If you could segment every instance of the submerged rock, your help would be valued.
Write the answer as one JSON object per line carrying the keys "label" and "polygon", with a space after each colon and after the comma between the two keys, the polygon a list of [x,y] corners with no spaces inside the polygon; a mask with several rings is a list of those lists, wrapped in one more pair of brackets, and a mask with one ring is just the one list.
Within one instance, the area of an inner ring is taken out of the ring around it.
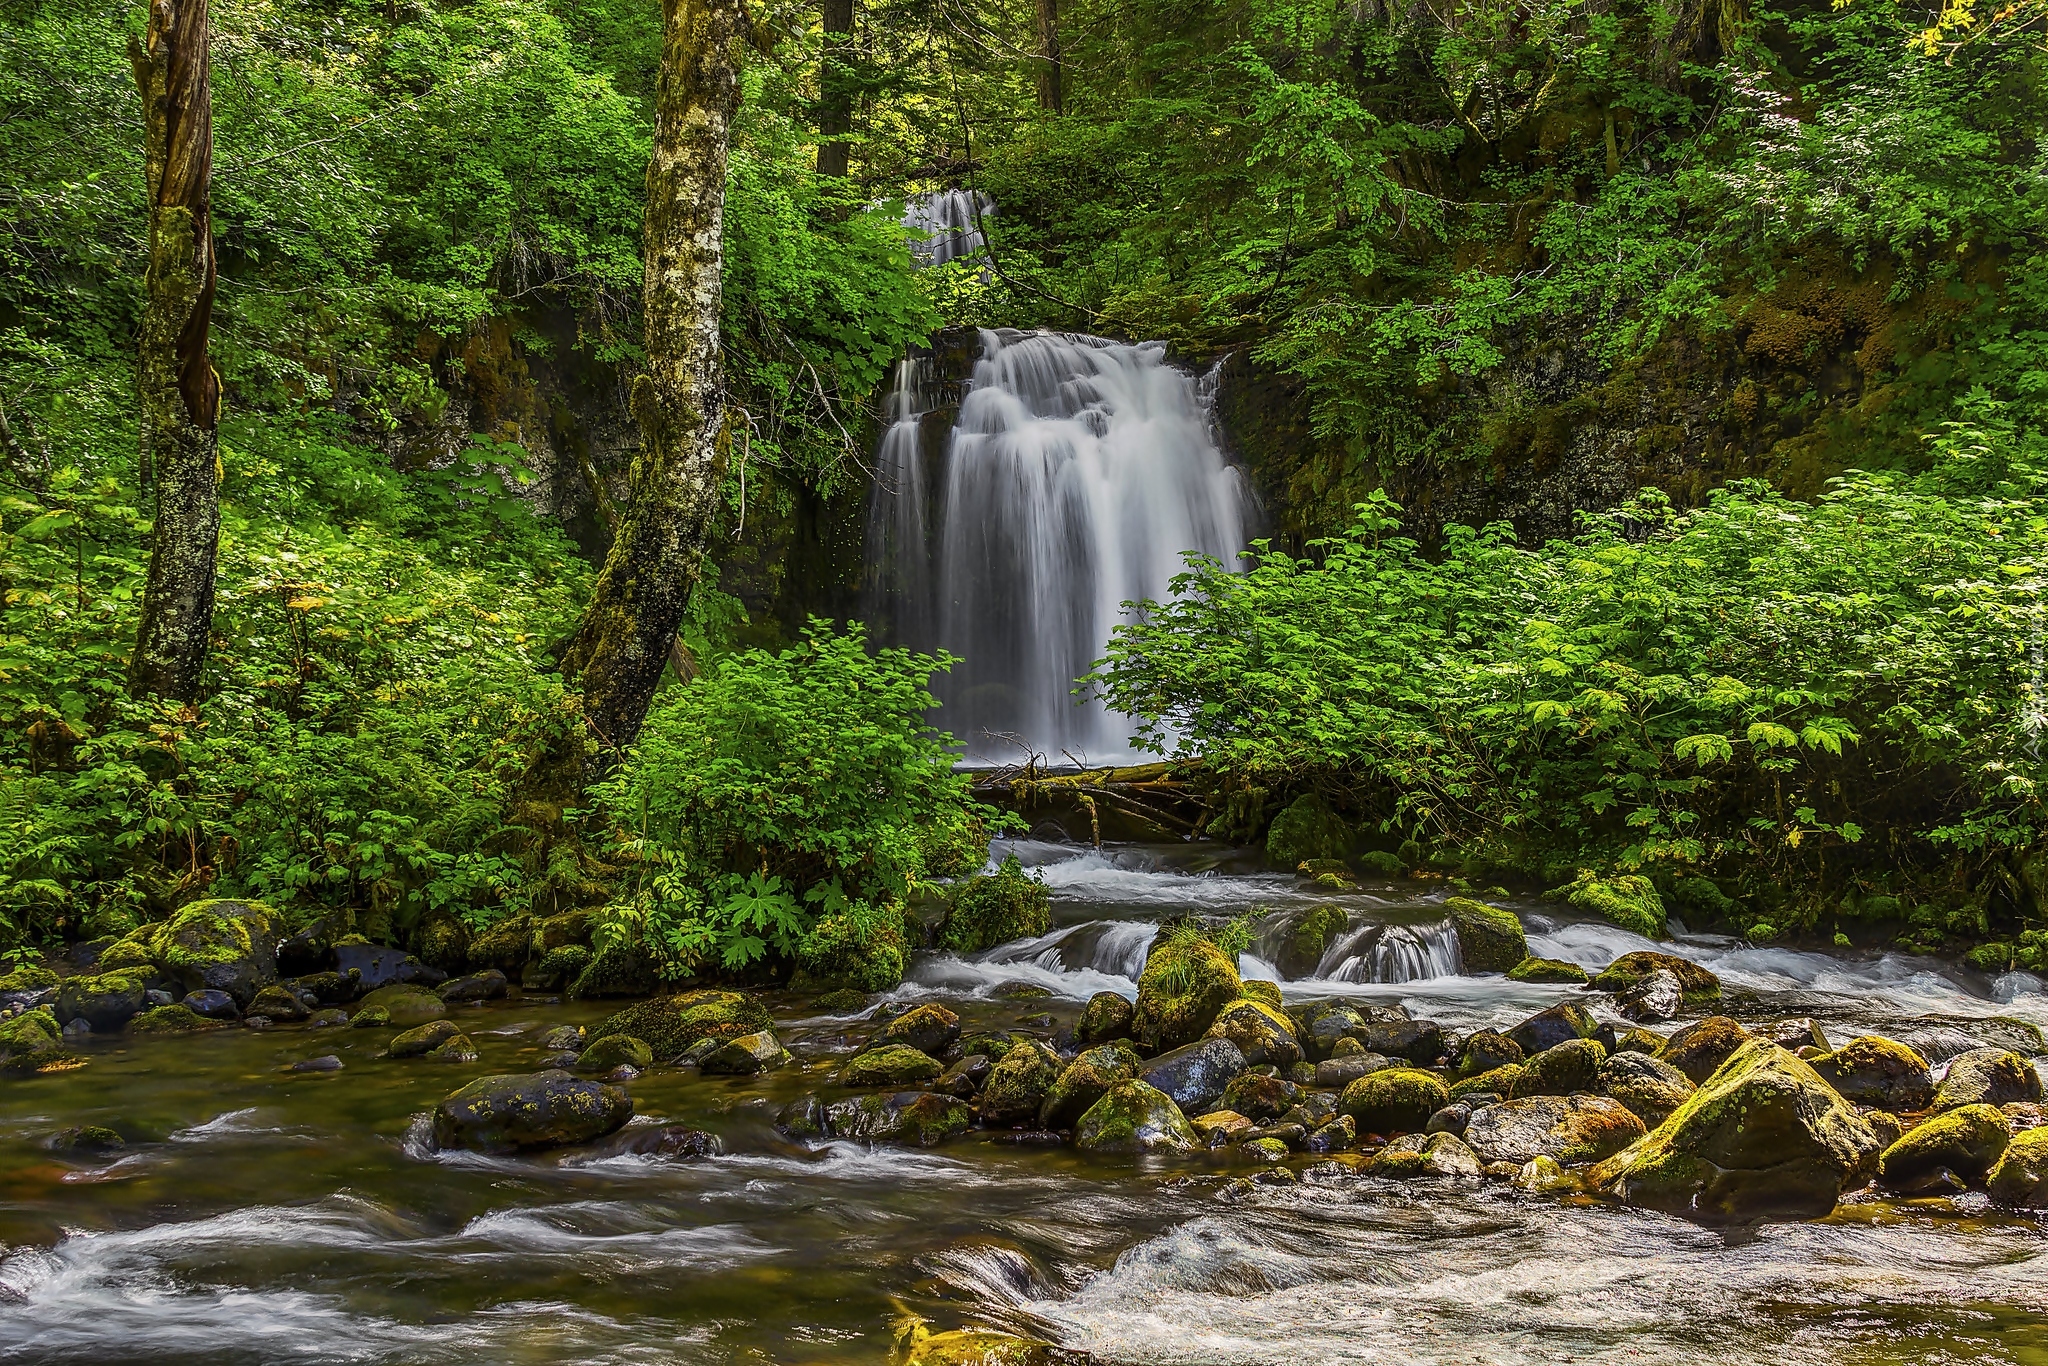
{"label": "submerged rock", "polygon": [[1222,1098],[1233,1079],[1247,1069],[1243,1053],[1229,1039],[1205,1038],[1157,1057],[1139,1068],[1137,1078],[1171,1098],[1185,1112],[1199,1113],[1212,1108]]}
{"label": "submerged rock", "polygon": [[1690,1079],[1672,1065],[1642,1053],[1616,1053],[1601,1063],[1594,1088],[1601,1094],[1617,1100],[1651,1128],[1658,1126],[1692,1095],[1696,1088]]}
{"label": "submerged rock", "polygon": [[1167,1095],[1142,1081],[1134,1080],[1118,1084],[1086,1111],[1076,1126],[1075,1143],[1083,1151],[1127,1153],[1188,1152],[1199,1150],[1202,1144],[1180,1110]]}
{"label": "submerged rock", "polygon": [[1692,1006],[1710,1005],[1721,1000],[1722,986],[1717,976],[1701,965],[1676,955],[1654,951],[1635,951],[1616,959],[1589,983],[1594,990],[1613,993],[1624,993],[1638,987],[1660,971],[1671,973],[1678,980],[1684,1004]]}
{"label": "submerged rock", "polygon": [[459,1027],[447,1020],[437,1020],[400,1033],[392,1038],[386,1050],[387,1057],[398,1059],[422,1056],[432,1051],[460,1033]]}
{"label": "submerged rock", "polygon": [[1126,1045],[1110,1044],[1084,1051],[1061,1072],[1045,1096],[1038,1115],[1039,1126],[1044,1129],[1064,1129],[1073,1127],[1084,1113],[1116,1085],[1132,1078],[1141,1062],[1136,1053]]}
{"label": "submerged rock", "polygon": [[1935,1092],[1933,1109],[1944,1111],[1970,1105],[1995,1105],[2042,1100],[2042,1080],[2032,1064],[2015,1053],[1995,1048],[1979,1048],[1954,1057]]}
{"label": "submerged rock", "polygon": [[1089,999],[1075,1028],[1075,1041],[1085,1045],[1133,1037],[1135,1013],[1133,1003],[1115,991],[1097,992]]}
{"label": "submerged rock", "polygon": [[923,1004],[892,1019],[873,1035],[868,1047],[877,1049],[894,1045],[905,1045],[934,1058],[942,1054],[960,1037],[960,1019],[954,1012],[938,1004]]}
{"label": "submerged rock", "polygon": [[783,1066],[791,1061],[791,1055],[779,1042],[772,1030],[763,1030],[723,1042],[699,1060],[699,1069],[705,1075],[752,1075]]}
{"label": "submerged rock", "polygon": [[2048,1208],[2048,1127],[2037,1127],[2021,1133],[2012,1139],[1986,1181],[1986,1190],[1994,1201],[2007,1207],[2038,1209]]}
{"label": "submerged rock", "polygon": [[99,1155],[118,1151],[126,1147],[125,1141],[118,1132],[105,1126],[87,1125],[61,1130],[50,1138],[49,1147],[56,1152]]}
{"label": "submerged rock", "polygon": [[1168,931],[1155,938],[1139,982],[1133,1025],[1136,1040],[1148,1051],[1170,1050],[1200,1039],[1224,1008],[1242,996],[1242,984],[1234,962],[1212,942],[1198,934]]}
{"label": "submerged rock", "polygon": [[824,1107],[824,1127],[832,1136],[874,1143],[897,1143],[923,1147],[933,1146],[968,1130],[972,1117],[968,1105],[959,1098],[926,1091],[903,1091],[841,1100]]}
{"label": "submerged rock", "polygon": [[465,1034],[458,1033],[451,1036],[424,1056],[428,1061],[441,1063],[468,1064],[479,1060],[480,1054],[472,1040]]}
{"label": "submerged rock", "polygon": [[1940,1115],[1905,1133],[1880,1154],[1877,1176],[1887,1187],[1909,1192],[1924,1187],[1940,1173],[1950,1173],[1965,1186],[1981,1185],[2002,1157],[2012,1137],[2004,1114],[1989,1104],[1969,1104]]}
{"label": "submerged rock", "polygon": [[1525,933],[1518,919],[1512,912],[1465,897],[1451,897],[1443,905],[1459,941],[1461,963],[1468,973],[1508,972],[1529,958]]}
{"label": "submerged rock", "polygon": [[1463,1134],[1465,1144],[1485,1163],[1506,1162],[1519,1166],[1540,1155],[1567,1166],[1593,1162],[1621,1151],[1645,1135],[1643,1122],[1619,1102],[1607,1097],[1582,1094],[1567,1096],[1541,1096],[1510,1100],[1474,1110]]}
{"label": "submerged rock", "polygon": [[1512,981],[1529,983],[1585,986],[1589,982],[1589,976],[1585,969],[1573,963],[1534,957],[1527,957],[1507,971],[1507,976]]}
{"label": "submerged rock", "polygon": [[1934,1091],[1931,1071],[1925,1058],[1907,1045],[1876,1036],[1859,1037],[1834,1052],[1812,1061],[1814,1071],[1845,1099],[1858,1105],[1898,1112],[1923,1110],[1932,1102]]}
{"label": "submerged rock", "polygon": [[1449,1089],[1439,1076],[1415,1069],[1389,1068],[1366,1076],[1345,1087],[1339,1102],[1339,1112],[1352,1117],[1361,1133],[1390,1135],[1423,1130],[1430,1116],[1450,1101]]}
{"label": "submerged rock", "polygon": [[1242,999],[1225,1006],[1207,1032],[1207,1037],[1227,1040],[1237,1046],[1246,1065],[1271,1065],[1284,1070],[1301,1061],[1303,1056],[1292,1021],[1278,1009],[1255,1000]]}
{"label": "submerged rock", "polygon": [[442,1148],[467,1148],[488,1154],[542,1149],[585,1142],[617,1130],[632,1116],[634,1105],[629,1093],[618,1087],[577,1077],[565,1071],[553,1070],[527,1074],[503,1074],[481,1077],[447,1096],[435,1108],[432,1124],[435,1143]]}

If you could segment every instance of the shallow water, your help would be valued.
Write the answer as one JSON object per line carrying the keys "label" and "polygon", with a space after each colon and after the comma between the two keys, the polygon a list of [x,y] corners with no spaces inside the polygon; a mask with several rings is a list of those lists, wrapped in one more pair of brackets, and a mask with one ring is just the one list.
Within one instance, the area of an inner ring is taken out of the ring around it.
{"label": "shallow water", "polygon": [[[376,1060],[376,1031],[225,1030],[181,1041],[95,1041],[88,1067],[0,1087],[0,1362],[860,1362],[885,1360],[899,1314],[1031,1331],[1109,1362],[1153,1363],[2004,1362],[2048,1366],[2048,1229],[1991,1211],[1979,1200],[1848,1203],[1830,1220],[1740,1234],[1492,1185],[1395,1184],[1330,1173],[1225,1199],[1223,1162],[1105,1162],[971,1135],[930,1152],[787,1144],[769,1122],[781,1102],[828,1083],[830,1067],[872,1027],[787,996],[770,1002],[803,1066],[745,1082],[658,1069],[632,1085],[642,1123],[681,1121],[719,1134],[727,1156],[670,1162],[594,1148],[519,1160],[433,1153],[418,1119],[438,1097],[475,1075],[535,1066],[545,1028],[599,1018],[608,1007],[515,1002],[457,1009],[483,1056],[474,1066]],[[1154,919],[1189,907],[1220,916],[1263,904],[1275,923],[1328,897],[1225,856],[1021,846],[1056,890],[1054,932],[971,959],[927,958],[896,997],[945,1000],[978,1025],[1009,1026],[1043,1011],[1067,1022],[1095,989],[1132,990]],[[1999,1030],[1997,1017],[2048,1024],[2048,1001],[2034,988],[1900,955],[1757,949],[1699,936],[1675,946],[1720,973],[1739,1016],[1813,1015],[1839,1040],[1867,1027],[1939,1041]],[[1459,1027],[1507,1023],[1577,991],[1416,970],[1441,963],[1439,892],[1394,882],[1343,898],[1359,953],[1332,951],[1284,993],[1389,999]],[[1520,906],[1536,952],[1597,967],[1642,941],[1534,904]],[[116,1159],[63,1158],[46,1147],[56,1129],[108,1123],[131,1141]],[[346,1064],[338,1074],[283,1074],[280,1066],[332,1051]],[[1372,954],[1393,928],[1425,952]],[[1017,981],[1053,991],[1046,1000],[998,1000]]]}

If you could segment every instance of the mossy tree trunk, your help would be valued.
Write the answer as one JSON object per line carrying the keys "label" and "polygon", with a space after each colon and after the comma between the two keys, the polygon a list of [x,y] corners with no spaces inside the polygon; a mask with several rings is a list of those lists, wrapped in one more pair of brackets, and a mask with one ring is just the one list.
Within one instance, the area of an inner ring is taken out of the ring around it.
{"label": "mossy tree trunk", "polygon": [[615,752],[633,741],[641,727],[696,581],[716,494],[725,437],[720,346],[722,222],[730,127],[740,96],[740,66],[748,28],[740,0],[666,0],[663,55],[657,90],[657,133],[648,172],[644,235],[646,371],[633,384],[632,405],[643,432],[643,449],[632,466],[629,495],[588,607],[562,655],[563,677],[582,692],[586,715],[602,748]]}
{"label": "mossy tree trunk", "polygon": [[822,0],[821,25],[824,35],[824,50],[819,72],[820,104],[817,167],[819,175],[845,179],[849,171],[850,145],[846,138],[852,127],[852,35],[854,19],[854,0]]}
{"label": "mossy tree trunk", "polygon": [[208,0],[152,0],[144,39],[130,48],[145,116],[145,175],[151,229],[138,369],[144,484],[155,489],[152,549],[137,642],[130,664],[130,686],[138,696],[161,696],[189,702],[196,699],[210,638],[219,526],[217,425],[221,387],[207,352],[216,271],[210,220],[211,129]]}
{"label": "mossy tree trunk", "polygon": [[1061,45],[1058,29],[1058,13],[1057,0],[1036,0],[1035,13],[1036,38],[1039,55],[1036,73],[1037,100],[1041,109],[1057,114],[1063,112],[1063,79]]}

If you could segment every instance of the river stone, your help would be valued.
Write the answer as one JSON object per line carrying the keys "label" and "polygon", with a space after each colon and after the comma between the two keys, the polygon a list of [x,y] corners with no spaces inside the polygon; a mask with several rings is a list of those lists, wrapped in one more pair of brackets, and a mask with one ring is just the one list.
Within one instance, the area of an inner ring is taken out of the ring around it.
{"label": "river stone", "polygon": [[139,950],[186,993],[208,988],[226,991],[245,1007],[261,988],[277,981],[276,947],[282,926],[275,912],[264,903],[229,899],[194,902],[178,910],[168,921],[135,930],[115,947]]}
{"label": "river stone", "polygon": [[468,1064],[478,1061],[480,1054],[474,1042],[465,1034],[458,1033],[451,1036],[424,1056],[427,1061],[443,1063]]}
{"label": "river stone", "polygon": [[1422,1130],[1431,1115],[1450,1101],[1449,1091],[1442,1079],[1429,1072],[1405,1068],[1387,1068],[1348,1084],[1339,1100],[1339,1111],[1352,1117],[1361,1133],[1391,1135]]}
{"label": "river stone", "polygon": [[1525,983],[1585,986],[1589,982],[1589,976],[1585,969],[1572,963],[1528,956],[1507,972],[1509,980]]}
{"label": "river stone", "polygon": [[353,1000],[360,992],[359,980],[331,971],[304,974],[291,978],[288,983],[294,993],[302,996],[309,992],[322,1004],[331,1005],[343,1004]]}
{"label": "river stone", "polygon": [[1433,1114],[1425,1125],[1425,1133],[1447,1132],[1462,1136],[1475,1108],[1470,1102],[1462,1099],[1454,1099]]}
{"label": "river stone", "polygon": [[1999,1162],[1990,1173],[1986,1183],[1987,1191],[1994,1202],[2008,1207],[2040,1209],[2048,1208],[2048,1127],[2039,1127],[2021,1133],[2011,1140]]}
{"label": "river stone", "polygon": [[1274,1120],[1297,1104],[1302,1094],[1299,1086],[1280,1077],[1247,1071],[1233,1078],[1222,1094],[1221,1101],[1223,1108],[1243,1114],[1257,1120]]}
{"label": "river stone", "polygon": [[700,1072],[707,1075],[752,1075],[782,1066],[792,1059],[772,1031],[764,1030],[725,1041],[698,1060]]}
{"label": "river stone", "polygon": [[578,1072],[606,1074],[621,1066],[631,1066],[641,1070],[651,1065],[654,1059],[652,1050],[646,1042],[635,1037],[623,1035],[610,1035],[592,1041],[577,1058],[575,1068]]}
{"label": "river stone", "polygon": [[436,993],[443,1002],[450,1004],[478,1003],[483,1001],[499,999],[507,995],[510,985],[504,973],[494,968],[476,974],[452,979],[436,987]]}
{"label": "river stone", "polygon": [[580,1052],[585,1043],[585,1033],[581,1026],[571,1024],[552,1027],[541,1038],[538,1046],[543,1050],[552,1052],[567,1051]]}
{"label": "river stone", "polygon": [[107,972],[92,977],[78,976],[64,979],[59,987],[55,1005],[55,1014],[60,1026],[82,1020],[94,1033],[119,1033],[146,1005],[147,978],[140,972]]}
{"label": "river stone", "polygon": [[1340,1091],[1354,1080],[1391,1066],[1391,1061],[1382,1055],[1365,1052],[1361,1049],[1341,1056],[1332,1057],[1314,1065],[1312,1084],[1318,1087]]}
{"label": "river stone", "polygon": [[1140,978],[1133,1022],[1134,1035],[1144,1050],[1156,1052],[1178,1048],[1201,1038],[1224,1008],[1242,996],[1242,984],[1234,962],[1213,943],[1200,935],[1163,932],[1155,938]]}
{"label": "river stone", "polygon": [[939,1062],[918,1050],[904,1044],[893,1044],[857,1055],[842,1070],[839,1077],[841,1084],[855,1088],[902,1087],[935,1080],[945,1071]]}
{"label": "river stone", "polygon": [[1200,1113],[1214,1108],[1234,1078],[1247,1069],[1244,1056],[1235,1043],[1223,1038],[1205,1038],[1155,1058],[1140,1068],[1136,1078],[1166,1095],[1185,1113]]}
{"label": "river stone", "polygon": [[1934,1096],[1933,1108],[1938,1111],[1952,1110],[1968,1105],[1995,1105],[2042,1100],[2043,1088],[2039,1074],[2030,1063],[2015,1053],[1994,1048],[1982,1048],[1963,1053],[1952,1060]]}
{"label": "river stone", "polygon": [[[1261,979],[1247,979],[1242,982],[1243,997],[1266,1005],[1285,1014],[1284,1001],[1278,982]],[[1290,1033],[1294,1032],[1290,1017]]]}
{"label": "river stone", "polygon": [[1087,1045],[1133,1037],[1134,1007],[1130,1000],[1112,990],[1095,993],[1088,1001],[1074,1030],[1076,1042]]}
{"label": "river stone", "polygon": [[1697,1085],[1702,1084],[1725,1064],[1751,1037],[1739,1023],[1727,1016],[1711,1016],[1674,1034],[1659,1055],[1661,1059],[1676,1067]]}
{"label": "river stone", "polygon": [[817,1095],[805,1095],[787,1103],[778,1110],[774,1122],[776,1129],[798,1142],[830,1137],[830,1130],[826,1103]]}
{"label": "river stone", "polygon": [[1189,1119],[1190,1127],[1204,1143],[1213,1148],[1233,1143],[1256,1127],[1255,1120],[1231,1110],[1222,1109]]}
{"label": "river stone", "polygon": [[431,1022],[403,1032],[392,1038],[387,1048],[387,1056],[396,1059],[423,1056],[460,1033],[460,1028],[446,1019]]}
{"label": "river stone", "polygon": [[294,1023],[305,1020],[310,1012],[305,1003],[285,986],[273,984],[260,989],[249,1003],[245,1012],[246,1016],[267,1018],[276,1022]]}
{"label": "river stone", "polygon": [[1773,1043],[1748,1041],[1652,1134],[1593,1169],[1590,1187],[1632,1205],[1657,1209],[1711,1224],[1823,1217],[1832,1212],[1844,1188],[1865,1182],[1875,1169],[1881,1145],[1872,1130],[1811,1066]]}
{"label": "river stone", "polygon": [[1463,1099],[1492,1094],[1497,1100],[1506,1098],[1512,1094],[1524,1071],[1522,1064],[1510,1064],[1454,1083],[1449,1087],[1451,1099]]}
{"label": "river stone", "polygon": [[1601,992],[1622,993],[1635,987],[1658,971],[1668,971],[1678,979],[1685,1004],[1699,1006],[1719,1002],[1722,992],[1720,980],[1714,973],[1691,960],[1667,953],[1646,950],[1628,953],[1615,960],[1591,980],[1591,988]]}
{"label": "river stone", "polygon": [[1131,1079],[1141,1062],[1134,1050],[1123,1044],[1107,1044],[1083,1052],[1061,1072],[1044,1098],[1038,1116],[1039,1127],[1050,1130],[1072,1128],[1089,1108],[1118,1083]]}
{"label": "river stone", "polygon": [[1924,1014],[1909,1020],[1896,1031],[1897,1037],[1910,1045],[1931,1061],[1944,1061],[1976,1048],[1989,1047],[2015,1052],[2024,1057],[2036,1057],[2048,1051],[2040,1029],[2028,1022],[2005,1017],[1975,1018],[1960,1020]]}
{"label": "river stone", "polygon": [[1292,1021],[1279,1010],[1256,1000],[1242,999],[1224,1007],[1208,1030],[1206,1037],[1224,1039],[1236,1045],[1248,1066],[1271,1065],[1286,1071],[1303,1058]]}
{"label": "river stone", "polygon": [[1051,1049],[1033,1040],[1017,1043],[992,1069],[981,1093],[979,1107],[981,1118],[986,1125],[1012,1127],[1034,1123],[1048,1094],[1066,1065]]}
{"label": "river stone", "polygon": [[968,1105],[959,1098],[926,1091],[901,1091],[846,1099],[833,1103],[825,1108],[826,1128],[834,1136],[873,1143],[894,1143],[928,1148],[967,1131],[972,1118]]}
{"label": "river stone", "polygon": [[947,1067],[932,1084],[931,1089],[947,1094],[970,1099],[980,1091],[994,1065],[985,1054],[971,1053]]}
{"label": "river stone", "polygon": [[337,1055],[330,1054],[292,1062],[284,1070],[295,1073],[328,1073],[343,1070],[344,1064]]}
{"label": "river stone", "polygon": [[622,1130],[605,1148],[610,1154],[672,1159],[694,1159],[720,1156],[724,1151],[724,1145],[716,1135],[679,1124],[663,1124]]}
{"label": "river stone", "polygon": [[1507,1038],[1522,1050],[1525,1056],[1532,1056],[1560,1043],[1592,1036],[1599,1030],[1598,1022],[1582,1008],[1570,1003],[1562,1003],[1535,1014],[1508,1031]]}
{"label": "river stone", "polygon": [[401,949],[367,944],[337,944],[334,950],[336,970],[344,975],[355,974],[363,990],[368,991],[395,985],[421,985],[436,979],[435,971]]}
{"label": "river stone", "polygon": [[1540,1095],[1564,1095],[1595,1089],[1600,1066],[1607,1056],[1606,1048],[1597,1039],[1588,1038],[1567,1041],[1537,1054],[1526,1063],[1510,1094],[1516,1098]]}
{"label": "river stone", "polygon": [[1484,1162],[1507,1162],[1519,1166],[1541,1155],[1568,1166],[1597,1161],[1620,1151],[1643,1136],[1646,1130],[1640,1119],[1612,1098],[1580,1094],[1569,1096],[1539,1096],[1510,1100],[1476,1109],[1467,1124],[1463,1141]]}
{"label": "river stone", "polygon": [[590,1040],[623,1033],[646,1041],[658,1060],[672,1059],[703,1038],[731,1039],[773,1028],[773,1020],[758,998],[744,992],[721,990],[700,990],[640,1002],[611,1015],[589,1030]]}
{"label": "river stone", "polygon": [[960,1036],[960,1023],[958,1015],[940,1004],[923,1004],[891,1020],[873,1035],[868,1048],[877,1049],[893,1045],[905,1045],[933,1058],[943,1054]]}
{"label": "river stone", "polygon": [[1621,1103],[1650,1127],[1658,1126],[1696,1090],[1691,1080],[1671,1064],[1639,1052],[1615,1053],[1601,1063],[1593,1089]]}
{"label": "river stone", "polygon": [[1812,1047],[1824,1054],[1832,1051],[1832,1046],[1820,1024],[1810,1018],[1802,1017],[1782,1020],[1751,1028],[1752,1037],[1768,1040],[1796,1053],[1802,1048]]}
{"label": "river stone", "polygon": [[1529,957],[1525,933],[1518,919],[1512,912],[1465,897],[1451,897],[1445,902],[1444,908],[1459,941],[1461,963],[1467,973],[1508,972]]}
{"label": "river stone", "polygon": [[1289,1013],[1297,1026],[1297,1038],[1311,1060],[1323,1060],[1336,1056],[1337,1046],[1347,1038],[1364,1050],[1372,1023],[1386,1024],[1407,1019],[1406,1012],[1398,1008],[1370,1007],[1365,1011],[1345,1002],[1320,1001],[1306,1004]]}
{"label": "river stone", "polygon": [[1308,1151],[1320,1153],[1338,1152],[1350,1148],[1356,1141],[1357,1135],[1356,1122],[1349,1116],[1339,1115],[1325,1123],[1309,1134],[1305,1146]]}
{"label": "river stone", "polygon": [[1921,1188],[1940,1173],[1951,1173],[1965,1186],[1981,1185],[2003,1155],[2012,1137],[2005,1117],[1994,1105],[1968,1104],[1939,1115],[1910,1130],[1879,1155],[1878,1179],[1893,1189],[1910,1192]]}
{"label": "river stone", "polygon": [[201,1017],[180,1004],[162,1005],[132,1018],[129,1026],[132,1033],[141,1036],[178,1034],[227,1027],[231,1022]]}
{"label": "river stone", "polygon": [[1405,1134],[1395,1138],[1370,1159],[1364,1170],[1368,1175],[1398,1179],[1410,1179],[1422,1177],[1479,1178],[1482,1173],[1482,1164],[1472,1149],[1454,1133],[1441,1131],[1427,1134]]}
{"label": "river stone", "polygon": [[1175,1103],[1163,1092],[1139,1079],[1119,1083],[1085,1112],[1076,1126],[1075,1144],[1081,1151],[1126,1153],[1191,1152],[1201,1149],[1201,1142]]}
{"label": "river stone", "polygon": [[1667,970],[1660,969],[1619,994],[1615,1008],[1628,1020],[1641,1023],[1654,1023],[1674,1019],[1682,1012],[1684,1005],[1682,986],[1678,977]]}
{"label": "river stone", "polygon": [[1907,1045],[1874,1035],[1854,1039],[1840,1049],[1813,1061],[1813,1070],[1845,1099],[1858,1105],[1896,1112],[1911,1112],[1927,1108],[1933,1100],[1934,1088],[1928,1061]]}
{"label": "river stone", "polygon": [[1436,1021],[1396,1018],[1368,1020],[1363,1043],[1366,1051],[1425,1065],[1435,1063],[1446,1051],[1442,1027]]}
{"label": "river stone", "polygon": [[540,1149],[584,1142],[620,1129],[633,1114],[633,1100],[622,1088],[576,1077],[565,1071],[551,1070],[534,1073],[489,1075],[471,1082],[440,1101],[433,1115],[434,1143],[442,1149],[463,1148],[492,1153]]}
{"label": "river stone", "polygon": [[361,999],[358,1011],[382,1010],[391,1026],[402,1030],[446,1017],[447,1006],[428,990],[415,984],[400,984],[374,989]]}
{"label": "river stone", "polygon": [[1455,1070],[1460,1078],[1471,1077],[1509,1065],[1524,1063],[1526,1055],[1521,1046],[1497,1030],[1479,1030],[1465,1038]]}

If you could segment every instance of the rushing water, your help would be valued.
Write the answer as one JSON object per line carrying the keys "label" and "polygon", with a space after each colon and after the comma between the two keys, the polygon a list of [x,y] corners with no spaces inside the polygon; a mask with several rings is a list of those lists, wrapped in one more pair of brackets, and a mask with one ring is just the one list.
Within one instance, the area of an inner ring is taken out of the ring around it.
{"label": "rushing water", "polygon": [[[2048,1236],[2039,1222],[1995,1213],[1978,1198],[1847,1203],[1831,1220],[1735,1233],[1494,1184],[1398,1183],[1321,1173],[1225,1198],[1226,1161],[1114,1161],[969,1135],[932,1151],[787,1143],[770,1124],[780,1103],[829,1084],[830,1069],[873,1025],[778,995],[769,1001],[801,1065],[745,1081],[658,1068],[631,1085],[642,1123],[683,1122],[720,1135],[723,1157],[664,1161],[606,1146],[515,1160],[433,1152],[418,1119],[441,1094],[477,1074],[535,1066],[546,1028],[601,1016],[606,1006],[515,1001],[457,1010],[483,1055],[473,1066],[377,1060],[377,1030],[226,1030],[178,1041],[94,1040],[87,1068],[0,1086],[0,1362],[881,1363],[900,1313],[1036,1333],[1110,1363],[1780,1363],[2048,1363]],[[1286,925],[1328,895],[1224,855],[1020,844],[1056,893],[1052,932],[976,956],[923,958],[897,1000],[943,999],[974,1024],[1048,1032],[1100,988],[1131,992],[1156,920],[1191,909],[1218,916],[1267,907],[1246,970],[1276,977]],[[1671,948],[1714,967],[1740,1017],[1815,1016],[1837,1039],[1873,1027],[1937,1051],[2048,1019],[2038,980],[1989,980],[1950,965],[1881,952],[1818,953],[1686,936]],[[1435,892],[1391,882],[1337,898],[1351,925],[1284,994],[1396,1000],[1448,1024],[1503,1024],[1582,992],[1461,975]],[[1643,940],[1532,905],[1519,906],[1537,952],[1597,967]],[[51,1134],[87,1122],[120,1128],[130,1147],[106,1158],[52,1153]],[[293,1075],[281,1066],[331,1052],[342,1072]],[[1050,998],[1006,1000],[1020,982],[1047,988]]]}

